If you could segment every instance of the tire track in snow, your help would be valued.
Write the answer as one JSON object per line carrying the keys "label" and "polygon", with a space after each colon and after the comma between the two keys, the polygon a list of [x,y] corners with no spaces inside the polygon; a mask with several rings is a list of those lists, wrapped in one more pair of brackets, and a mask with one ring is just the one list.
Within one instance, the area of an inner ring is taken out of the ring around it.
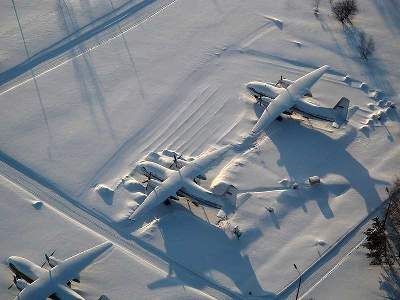
{"label": "tire track in snow", "polygon": [[[183,138],[184,142],[177,146],[177,149],[180,149],[185,146],[193,142],[198,142],[201,140],[197,136],[213,120],[215,115],[223,108],[226,102],[214,101],[203,113],[199,114],[192,124],[186,128],[181,137],[185,136],[190,138],[184,139]],[[180,141],[176,138],[171,144],[175,145]],[[206,139],[212,138],[212,134],[207,134]],[[215,92],[210,95],[210,100],[212,96],[216,95],[217,91],[216,89]]]}
{"label": "tire track in snow", "polygon": [[[187,105],[184,110],[175,115],[174,121],[168,125],[165,130],[161,131],[157,136],[158,137],[153,138],[154,142],[146,146],[145,151],[153,151],[159,148],[163,145],[166,145],[169,140],[176,135],[179,138],[181,134],[179,135],[180,129],[184,128],[184,125],[190,123],[191,121],[198,112],[201,111],[204,106],[206,106],[211,99],[210,97],[215,91],[211,90],[208,86],[200,95],[196,96],[194,100],[187,103]],[[161,123],[160,126],[164,126]]]}
{"label": "tire track in snow", "polygon": [[[195,131],[192,134],[190,139],[180,145],[178,149],[183,147],[184,151],[186,151],[193,146],[192,154],[196,155],[201,153],[200,152],[205,145],[209,145],[210,141],[214,143],[211,139],[215,139],[215,134],[219,129],[217,123],[215,126],[211,126],[213,121],[215,120],[215,116],[223,110],[228,100],[229,99],[225,99],[222,103],[221,101],[216,102],[216,104],[220,104],[216,107],[211,107],[209,112],[214,112],[205,116],[210,116],[206,120],[201,126],[197,127]],[[203,133],[208,130],[207,134]],[[201,121],[204,119],[202,118],[199,120]],[[209,129],[213,129],[210,131]]]}

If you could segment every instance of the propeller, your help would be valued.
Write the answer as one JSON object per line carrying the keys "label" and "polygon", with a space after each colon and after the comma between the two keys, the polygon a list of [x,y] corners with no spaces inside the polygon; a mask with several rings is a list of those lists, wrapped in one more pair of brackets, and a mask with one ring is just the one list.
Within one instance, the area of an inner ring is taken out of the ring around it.
{"label": "propeller", "polygon": [[46,252],[45,255],[45,259],[41,265],[42,269],[44,267],[46,263],[51,267],[52,267],[50,263],[50,257],[54,255],[56,251],[55,249],[53,252],[52,250],[52,252],[49,256]]}
{"label": "propeller", "polygon": [[263,106],[262,97],[257,97],[257,101],[256,104],[262,106]]}
{"label": "propeller", "polygon": [[279,86],[277,85],[279,84],[283,81],[283,77],[281,74],[280,79],[280,81],[279,79],[275,85],[275,86]]}
{"label": "propeller", "polygon": [[173,157],[174,161],[170,166],[169,168],[172,168],[173,165],[177,166],[175,167],[179,169],[178,163],[178,159],[181,159],[182,157],[182,155],[179,155],[177,158],[177,156],[174,152]]}
{"label": "propeller", "polygon": [[148,184],[152,178],[152,176],[153,176],[151,172],[150,172],[145,175],[147,178],[146,180],[141,183],[146,184],[145,189],[146,192],[148,188]]}
{"label": "propeller", "polygon": [[17,279],[18,279],[16,275],[13,275],[13,283],[8,287],[8,291],[10,289],[15,285],[16,287]]}

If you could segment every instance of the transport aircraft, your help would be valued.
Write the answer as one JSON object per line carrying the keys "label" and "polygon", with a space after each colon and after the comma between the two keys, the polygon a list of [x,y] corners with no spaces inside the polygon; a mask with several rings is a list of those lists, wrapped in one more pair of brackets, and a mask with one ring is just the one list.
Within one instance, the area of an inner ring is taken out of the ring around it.
{"label": "transport aircraft", "polygon": [[245,86],[251,94],[256,98],[258,103],[265,106],[265,110],[251,131],[251,135],[257,135],[264,130],[276,119],[281,118],[281,114],[285,114],[290,115],[296,112],[307,118],[310,118],[333,122],[339,125],[346,123],[348,111],[350,101],[343,96],[333,108],[323,107],[317,104],[311,93],[311,88],[323,75],[330,68],[326,65],[313,71],[294,81],[282,78],[276,84],[260,82],[250,82]]}
{"label": "transport aircraft", "polygon": [[[226,152],[230,150],[232,146],[225,146],[221,148],[202,155],[198,158],[190,161],[186,161],[182,162],[178,157],[174,156],[175,169],[168,168],[159,164],[149,161],[140,162],[136,167],[137,171],[147,177],[147,187],[154,188],[130,216],[131,220],[135,221],[138,216],[147,214],[162,203],[169,203],[170,200],[178,200],[177,196],[183,196],[195,201],[194,204],[199,203],[216,208],[220,209],[224,207],[228,207],[229,202],[227,198],[213,193],[197,184],[197,179],[205,179],[204,175],[214,162],[223,156]],[[177,165],[183,163],[182,167]]]}
{"label": "transport aircraft", "polygon": [[[79,273],[105,252],[112,247],[112,242],[106,242],[75,255],[65,260],[58,259],[53,256],[54,252],[50,255],[45,255],[46,260],[41,266],[37,265],[25,258],[14,256],[9,257],[7,261],[8,266],[14,274],[13,284],[9,288],[15,285],[20,292],[13,300],[45,300],[49,298],[55,300],[86,300],[76,292],[71,289],[71,281],[80,282],[79,277]],[[98,300],[108,300],[106,296],[102,295]],[[44,268],[46,262],[49,264],[50,269]]]}

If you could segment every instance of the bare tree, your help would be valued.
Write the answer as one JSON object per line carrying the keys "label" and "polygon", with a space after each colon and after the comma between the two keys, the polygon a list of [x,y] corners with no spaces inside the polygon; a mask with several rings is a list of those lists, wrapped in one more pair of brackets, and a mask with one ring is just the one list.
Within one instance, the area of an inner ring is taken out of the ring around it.
{"label": "bare tree", "polygon": [[358,12],[358,8],[356,0],[339,0],[341,1],[331,2],[331,9],[334,16],[337,20],[343,24],[348,23],[352,26],[352,19]]}
{"label": "bare tree", "polygon": [[358,48],[361,58],[367,61],[368,59],[373,53],[375,49],[375,43],[373,37],[369,35],[363,31],[360,31],[359,34],[359,41]]}
{"label": "bare tree", "polygon": [[317,18],[319,15],[319,6],[320,0],[314,0],[314,5],[313,12],[314,10],[314,14]]}
{"label": "bare tree", "polygon": [[373,218],[373,223],[364,233],[366,237],[363,246],[368,249],[367,257],[371,259],[370,263],[380,265],[384,264],[391,265],[395,263],[400,267],[399,253],[400,251],[400,233],[399,229],[400,205],[400,179],[396,179],[391,188],[387,188],[388,196],[388,204],[384,211],[384,215],[382,218],[378,217]]}

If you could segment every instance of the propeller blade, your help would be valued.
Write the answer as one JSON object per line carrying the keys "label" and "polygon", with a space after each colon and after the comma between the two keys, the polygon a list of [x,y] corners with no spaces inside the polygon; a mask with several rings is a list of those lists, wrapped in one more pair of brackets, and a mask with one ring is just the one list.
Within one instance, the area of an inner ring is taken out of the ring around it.
{"label": "propeller blade", "polygon": [[17,279],[15,275],[13,277],[13,283],[8,287],[8,291],[10,289],[15,285],[16,285]]}
{"label": "propeller blade", "polygon": [[50,261],[50,257],[54,255],[56,251],[55,249],[54,252],[53,250],[49,256],[45,251],[44,257],[45,255],[45,260],[43,262],[41,266],[43,268],[46,264],[47,263],[51,268]]}
{"label": "propeller blade", "polygon": [[145,187],[145,191],[147,191],[149,183],[152,178],[152,173],[150,172],[147,177],[147,180],[143,183],[147,183]]}

